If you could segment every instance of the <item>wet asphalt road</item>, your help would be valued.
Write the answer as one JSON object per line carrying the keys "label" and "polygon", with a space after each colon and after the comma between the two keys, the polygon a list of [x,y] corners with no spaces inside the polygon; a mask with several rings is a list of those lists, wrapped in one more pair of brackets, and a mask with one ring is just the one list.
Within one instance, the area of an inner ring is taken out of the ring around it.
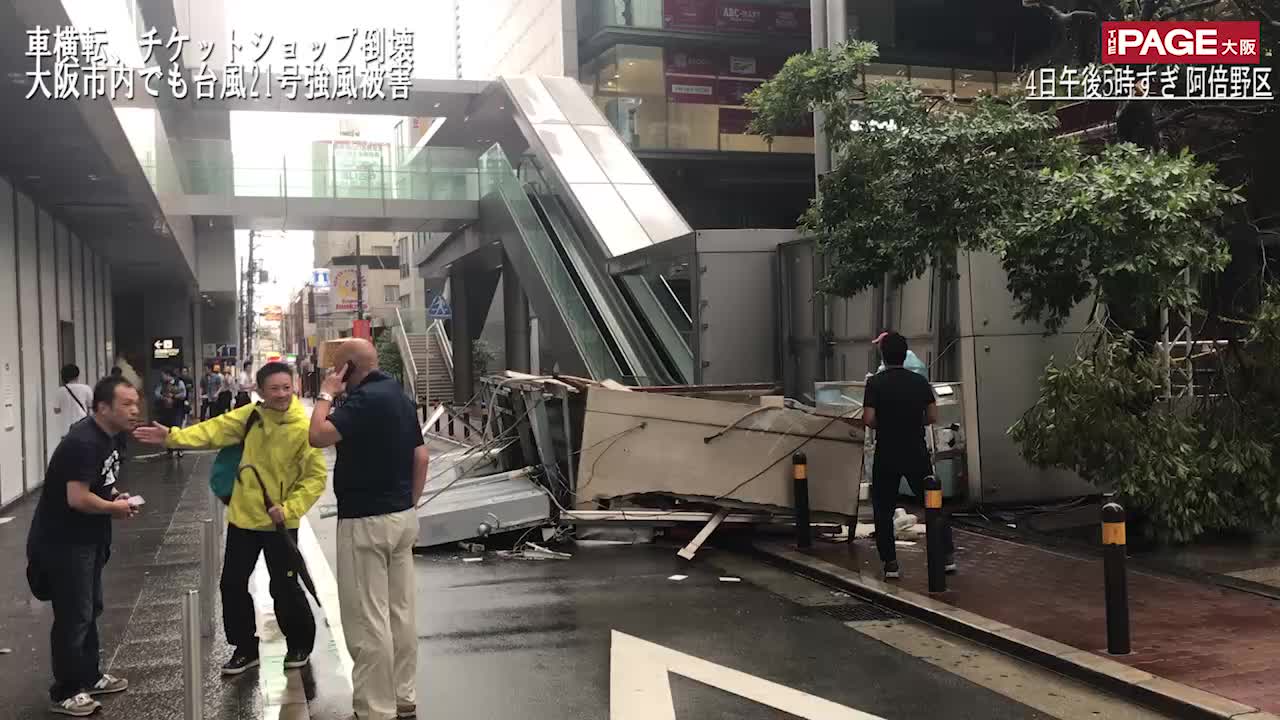
{"label": "wet asphalt road", "polygon": [[[722,582],[716,550],[706,549],[692,565],[677,558],[669,546],[637,545],[572,549],[572,560],[528,561],[487,556],[483,562],[464,562],[460,552],[417,556],[420,718],[522,718],[530,720],[609,719],[613,630],[866,712],[888,718],[946,717],[983,719],[1048,717],[1041,713],[856,632],[819,610],[802,606],[747,582]],[[671,672],[671,695],[677,718],[758,720],[794,716]],[[344,698],[335,661],[316,654],[317,695],[310,700],[311,717],[334,720],[350,717],[349,695]],[[314,519],[317,537],[332,565],[335,521]],[[672,574],[688,574],[684,581],[668,580]]]}

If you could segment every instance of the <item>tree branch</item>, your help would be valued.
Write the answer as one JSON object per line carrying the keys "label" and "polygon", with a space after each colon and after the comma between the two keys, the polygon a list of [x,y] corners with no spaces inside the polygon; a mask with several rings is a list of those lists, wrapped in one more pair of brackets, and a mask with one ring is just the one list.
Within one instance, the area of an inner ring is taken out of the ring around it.
{"label": "tree branch", "polygon": [[1203,0],[1181,7],[1172,9],[1160,14],[1158,20],[1166,20],[1179,17],[1192,12],[1209,8],[1219,4],[1222,0]]}

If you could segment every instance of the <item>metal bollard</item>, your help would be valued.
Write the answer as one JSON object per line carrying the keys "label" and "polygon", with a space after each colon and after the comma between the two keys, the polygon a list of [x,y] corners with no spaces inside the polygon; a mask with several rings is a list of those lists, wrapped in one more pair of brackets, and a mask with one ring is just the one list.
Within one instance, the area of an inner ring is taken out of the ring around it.
{"label": "metal bollard", "polygon": [[454,416],[450,413],[448,421],[448,430],[447,434],[450,438],[454,437]]}
{"label": "metal bollard", "polygon": [[462,418],[463,429],[464,439],[469,438],[471,434],[470,417],[469,412],[464,412]]}
{"label": "metal bollard", "polygon": [[931,474],[924,479],[925,498],[926,551],[929,593],[941,593],[947,590],[945,567],[946,562],[944,549],[942,505],[942,490],[940,481]]}
{"label": "metal bollard", "polygon": [[1116,502],[1109,502],[1102,507],[1102,539],[1104,547],[1104,583],[1106,618],[1107,650],[1111,655],[1125,655],[1130,653],[1130,630],[1127,594],[1126,559],[1127,552],[1125,514],[1123,507]]}
{"label": "metal bollard", "polygon": [[807,467],[807,456],[802,452],[797,451],[792,455],[793,472],[794,505],[797,547],[801,549],[811,548],[812,540],[808,482]]}
{"label": "metal bollard", "polygon": [[200,614],[200,635],[205,638],[212,638],[214,633],[215,589],[217,585],[219,549],[218,529],[215,520],[202,520],[202,534],[200,576],[200,584],[199,589],[201,601]]}
{"label": "metal bollard", "polygon": [[182,616],[183,654],[184,720],[203,720],[203,681],[200,627],[201,600],[199,591],[189,590],[183,599]]}

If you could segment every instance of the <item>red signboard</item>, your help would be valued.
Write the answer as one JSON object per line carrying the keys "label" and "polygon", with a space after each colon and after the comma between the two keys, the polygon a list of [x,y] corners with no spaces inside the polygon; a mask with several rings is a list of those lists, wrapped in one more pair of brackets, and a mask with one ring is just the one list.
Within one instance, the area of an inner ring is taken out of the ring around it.
{"label": "red signboard", "polygon": [[371,322],[368,320],[361,320],[357,319],[352,321],[352,331],[353,337],[372,340],[371,327]]}
{"label": "red signboard", "polygon": [[667,75],[667,96],[670,101],[683,103],[706,104],[717,104],[718,100],[716,92],[716,80],[712,78],[683,75]]}
{"label": "red signboard", "polygon": [[1151,22],[1104,22],[1102,33],[1104,43],[1102,61],[1109,64],[1226,64],[1231,65],[1258,64],[1260,60],[1260,24],[1256,21],[1197,22],[1193,21],[1155,21]]}
{"label": "red signboard", "polygon": [[721,1],[716,14],[716,27],[721,30],[759,32],[766,30],[772,22],[773,16],[772,8],[766,6],[749,3],[727,2]]}
{"label": "red signboard", "polygon": [[720,78],[718,82],[719,103],[727,105],[741,106],[745,104],[744,96],[762,85],[761,81]]}
{"label": "red signboard", "polygon": [[721,107],[719,111],[719,133],[732,135],[746,134],[752,115],[751,111],[743,108],[727,108]]}
{"label": "red signboard", "polygon": [[719,54],[712,51],[675,49],[667,49],[664,54],[665,70],[667,74],[673,74],[715,76],[720,74],[723,59]]}
{"label": "red signboard", "polygon": [[716,27],[716,0],[664,0],[664,27],[678,29],[695,29],[708,30]]}

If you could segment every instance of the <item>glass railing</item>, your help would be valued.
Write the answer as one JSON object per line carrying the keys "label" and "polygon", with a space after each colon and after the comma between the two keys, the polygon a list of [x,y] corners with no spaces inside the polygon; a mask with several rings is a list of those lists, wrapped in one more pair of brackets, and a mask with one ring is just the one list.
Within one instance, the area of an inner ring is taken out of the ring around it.
{"label": "glass railing", "polygon": [[480,157],[480,192],[483,197],[493,192],[502,198],[519,230],[527,250],[550,294],[591,377],[601,379],[625,377],[586,304],[529,199],[523,186],[500,145],[494,145]]}
{"label": "glass railing", "polygon": [[479,171],[474,152],[456,148],[424,148],[414,155],[412,160],[396,166],[387,158],[405,156],[409,153],[385,152],[384,146],[374,146],[363,155],[332,148],[332,143],[319,143],[310,157],[285,154],[277,158],[243,157],[232,154],[229,141],[198,141],[185,142],[179,149],[185,157],[174,160],[171,173],[160,172],[154,162],[144,160],[143,169],[158,195],[176,194],[242,197],[397,200],[475,201],[479,199]]}

